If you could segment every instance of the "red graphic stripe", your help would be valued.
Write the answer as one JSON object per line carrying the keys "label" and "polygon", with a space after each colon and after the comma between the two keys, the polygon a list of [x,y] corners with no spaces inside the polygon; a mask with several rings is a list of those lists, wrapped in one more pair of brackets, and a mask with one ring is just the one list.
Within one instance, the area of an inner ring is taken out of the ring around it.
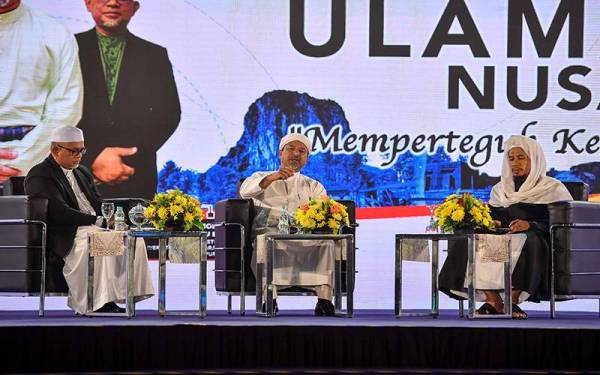
{"label": "red graphic stripe", "polygon": [[431,214],[429,208],[425,206],[391,206],[387,207],[377,207],[357,208],[356,213],[357,219],[371,219],[394,218],[407,217],[430,216]]}

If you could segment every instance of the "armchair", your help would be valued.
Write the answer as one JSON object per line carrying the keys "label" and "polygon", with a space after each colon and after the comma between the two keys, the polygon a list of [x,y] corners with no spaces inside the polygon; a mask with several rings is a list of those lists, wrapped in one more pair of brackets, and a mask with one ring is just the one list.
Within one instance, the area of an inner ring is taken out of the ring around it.
{"label": "armchair", "polygon": [[13,177],[3,183],[3,196],[0,196],[0,294],[4,296],[39,296],[39,317],[45,316],[45,295],[66,295],[67,287],[62,274],[61,260],[46,253],[46,230],[47,200],[43,198],[34,198],[24,195],[8,195],[14,193],[23,193],[23,177]]}
{"label": "armchair", "polygon": [[549,205],[549,220],[551,243],[550,311],[552,319],[556,317],[555,302],[560,300],[581,299],[598,299],[600,304],[600,204],[581,200],[587,200],[588,187],[583,183],[565,183],[575,200],[573,201],[557,202]]}
{"label": "armchair", "polygon": [[[228,313],[232,312],[232,296],[240,295],[240,315],[245,315],[245,295],[255,295],[256,289],[256,280],[251,268],[251,262],[253,247],[251,235],[254,216],[254,207],[252,199],[237,199],[221,200],[215,204],[215,249],[215,286],[217,293],[228,296]],[[342,233],[355,235],[356,220],[354,201],[344,200],[337,200],[347,207],[351,226],[343,228]],[[299,287],[294,287],[278,293],[280,295],[313,295],[313,292]],[[346,276],[346,262],[342,261],[342,293],[347,293]]]}

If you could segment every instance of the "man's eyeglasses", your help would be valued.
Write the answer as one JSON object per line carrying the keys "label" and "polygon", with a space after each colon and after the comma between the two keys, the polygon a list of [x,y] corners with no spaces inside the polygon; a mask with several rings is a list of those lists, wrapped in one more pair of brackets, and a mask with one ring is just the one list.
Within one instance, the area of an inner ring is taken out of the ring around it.
{"label": "man's eyeglasses", "polygon": [[68,148],[60,145],[57,145],[58,147],[68,151],[70,152],[72,156],[76,156],[80,154],[84,156],[87,151],[87,148],[75,149]]}
{"label": "man's eyeglasses", "polygon": [[[130,4],[134,2],[134,0],[116,0],[118,3],[123,4]],[[105,4],[112,0],[99,0],[99,2],[103,2],[101,3]]]}

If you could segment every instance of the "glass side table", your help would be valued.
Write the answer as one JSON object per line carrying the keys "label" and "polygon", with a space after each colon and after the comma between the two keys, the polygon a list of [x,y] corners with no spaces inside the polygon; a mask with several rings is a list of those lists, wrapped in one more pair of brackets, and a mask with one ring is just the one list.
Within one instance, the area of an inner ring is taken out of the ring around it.
{"label": "glass side table", "polygon": [[[128,238],[128,247],[127,252],[130,254],[134,253],[136,238],[157,238],[159,241],[159,288],[158,311],[161,317],[167,315],[191,315],[186,312],[167,312],[166,307],[166,246],[169,238],[188,237],[199,238],[199,308],[198,315],[203,319],[206,315],[207,293],[207,275],[206,271],[207,265],[207,234],[203,231],[185,231],[131,230],[127,232]],[[127,287],[129,291],[133,288],[133,277],[129,277]],[[133,298],[132,293],[127,293],[128,298],[127,305],[133,305]],[[133,258],[128,263],[128,269],[133,276]]]}
{"label": "glass side table", "polygon": [[[269,234],[265,236],[267,244],[266,251],[265,263],[257,263],[256,288],[256,298],[257,314],[268,317],[274,317],[273,290],[273,263],[275,246],[277,241],[333,241],[335,252],[334,277],[334,304],[336,316],[353,318],[353,297],[355,277],[355,257],[354,236],[350,234],[335,235],[331,234]],[[346,254],[346,311],[342,311],[342,262],[344,258]],[[265,314],[261,312],[263,297],[263,285],[262,281],[264,276],[266,276],[266,296],[265,301],[266,309]],[[335,242],[345,241],[347,250],[345,255],[342,251],[342,246],[335,246]]]}
{"label": "glass side table", "polygon": [[[428,233],[424,234],[396,234],[395,259],[395,283],[394,310],[396,318],[407,316],[431,316],[436,319],[439,315],[439,287],[438,283],[439,271],[439,241],[442,240],[446,241],[450,240],[467,239],[468,246],[467,251],[468,255],[467,266],[468,303],[469,307],[468,316],[469,319],[481,318],[512,318],[512,307],[511,303],[506,303],[503,314],[493,315],[485,315],[477,314],[475,307],[475,282],[476,276],[475,255],[477,247],[478,235],[473,233],[465,234],[433,233]],[[402,313],[402,242],[408,239],[418,239],[427,240],[432,242],[432,255],[431,260],[432,268],[431,277],[432,281],[431,286],[431,312],[425,313]],[[511,282],[511,245],[509,239],[507,248],[508,252],[507,262],[504,262],[504,299],[510,302],[512,285]]]}

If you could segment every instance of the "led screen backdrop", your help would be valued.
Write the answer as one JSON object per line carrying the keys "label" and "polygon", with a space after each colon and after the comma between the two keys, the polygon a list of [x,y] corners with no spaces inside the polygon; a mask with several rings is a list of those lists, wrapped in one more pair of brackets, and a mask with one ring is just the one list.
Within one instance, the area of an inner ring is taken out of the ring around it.
{"label": "led screen backdrop", "polygon": [[[219,0],[144,0],[129,27],[134,34],[167,48],[173,68],[182,108],[182,122],[158,154],[159,190],[176,187],[200,197],[203,203],[211,204],[220,199],[235,196],[239,180],[258,170],[277,169],[277,142],[287,132],[305,132],[313,141],[315,150],[304,172],[322,181],[332,196],[356,200],[360,207],[416,205],[432,202],[461,188],[486,199],[500,172],[502,141],[512,134],[534,135],[544,146],[551,175],[566,180],[582,180],[590,184],[593,193],[600,193],[599,133],[600,81],[600,1],[499,0],[487,1],[428,1]],[[74,33],[89,29],[94,25],[81,0],[28,0],[29,4],[63,21]]]}

